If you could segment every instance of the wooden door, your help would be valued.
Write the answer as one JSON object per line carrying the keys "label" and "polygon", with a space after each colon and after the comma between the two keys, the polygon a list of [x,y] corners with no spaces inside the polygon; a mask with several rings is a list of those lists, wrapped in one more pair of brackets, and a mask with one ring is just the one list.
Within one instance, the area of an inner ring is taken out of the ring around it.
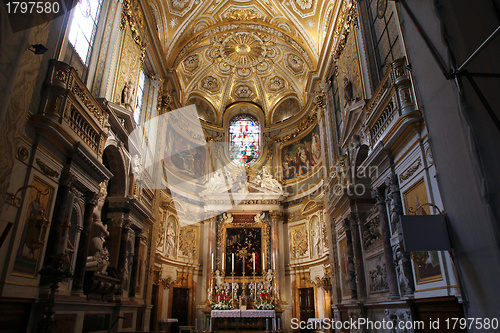
{"label": "wooden door", "polygon": [[189,298],[189,288],[180,288],[174,287],[173,290],[172,316],[172,318],[178,319],[178,326],[188,326]]}
{"label": "wooden door", "polygon": [[[314,288],[310,287],[311,288],[299,288],[299,299],[300,317],[300,321],[306,322],[310,318],[315,318],[315,309],[314,292]],[[301,330],[301,332],[313,332],[308,330]]]}

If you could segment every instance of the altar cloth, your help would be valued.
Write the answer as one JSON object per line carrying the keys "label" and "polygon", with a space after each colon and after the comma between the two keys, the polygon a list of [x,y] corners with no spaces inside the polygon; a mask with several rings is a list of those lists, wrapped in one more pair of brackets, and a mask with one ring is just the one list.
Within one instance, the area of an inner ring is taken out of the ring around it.
{"label": "altar cloth", "polygon": [[275,318],[275,310],[211,310],[211,318]]}

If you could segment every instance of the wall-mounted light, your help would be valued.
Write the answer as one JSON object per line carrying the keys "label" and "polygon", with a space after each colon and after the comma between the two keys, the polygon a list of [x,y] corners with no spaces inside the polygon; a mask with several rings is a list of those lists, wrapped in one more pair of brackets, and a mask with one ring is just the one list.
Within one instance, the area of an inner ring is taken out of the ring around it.
{"label": "wall-mounted light", "polygon": [[32,51],[32,52],[37,55],[42,54],[49,50],[42,44],[34,44],[29,47],[28,50]]}

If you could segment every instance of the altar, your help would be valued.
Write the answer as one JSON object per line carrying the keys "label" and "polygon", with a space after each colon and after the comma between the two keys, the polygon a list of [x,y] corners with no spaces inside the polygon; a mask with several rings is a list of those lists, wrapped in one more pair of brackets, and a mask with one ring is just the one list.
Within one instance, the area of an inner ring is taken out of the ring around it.
{"label": "altar", "polygon": [[264,330],[269,331],[271,330],[275,332],[280,329],[280,319],[276,314],[276,310],[212,310],[210,314],[210,331],[227,330],[245,331],[246,330]]}

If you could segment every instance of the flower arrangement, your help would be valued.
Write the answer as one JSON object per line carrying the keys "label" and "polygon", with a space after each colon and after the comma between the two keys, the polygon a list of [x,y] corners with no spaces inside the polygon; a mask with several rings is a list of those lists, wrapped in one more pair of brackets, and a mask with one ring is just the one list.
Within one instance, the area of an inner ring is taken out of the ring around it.
{"label": "flower arrangement", "polygon": [[223,294],[216,293],[214,301],[211,302],[211,308],[214,310],[225,310],[232,309],[230,299],[226,293],[221,293]]}
{"label": "flower arrangement", "polygon": [[260,310],[271,310],[275,308],[275,304],[273,302],[271,296],[266,292],[264,292],[257,295],[256,304],[255,302],[254,308]]}

